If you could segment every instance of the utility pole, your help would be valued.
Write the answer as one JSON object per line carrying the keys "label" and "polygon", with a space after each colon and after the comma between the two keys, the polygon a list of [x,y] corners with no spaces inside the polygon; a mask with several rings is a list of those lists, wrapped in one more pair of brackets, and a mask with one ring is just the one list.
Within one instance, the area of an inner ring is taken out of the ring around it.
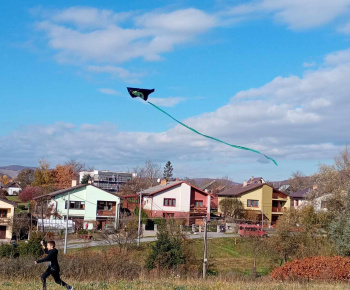
{"label": "utility pole", "polygon": [[68,200],[67,211],[66,222],[65,237],[64,252],[65,255],[67,252],[67,244],[68,228],[69,213],[70,205],[70,192],[68,192]]}
{"label": "utility pole", "polygon": [[44,237],[45,235],[44,223],[43,214],[43,199],[41,199],[41,211],[42,225],[42,230]]}
{"label": "utility pole", "polygon": [[207,215],[204,219],[204,247],[203,264],[203,279],[207,278],[206,277],[207,265]]}
{"label": "utility pole", "polygon": [[141,214],[142,208],[141,210],[142,202],[142,189],[140,192],[139,212],[139,216],[138,227],[138,237],[137,246],[140,246],[140,242],[141,230]]}

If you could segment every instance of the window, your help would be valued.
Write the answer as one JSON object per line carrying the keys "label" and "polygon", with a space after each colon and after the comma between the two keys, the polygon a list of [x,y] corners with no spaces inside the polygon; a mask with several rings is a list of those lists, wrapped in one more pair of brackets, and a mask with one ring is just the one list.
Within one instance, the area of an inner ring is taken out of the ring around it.
{"label": "window", "polygon": [[[85,209],[85,201],[70,201],[70,204],[69,209]],[[66,201],[65,204],[65,209],[69,208],[68,207],[68,201]]]}
{"label": "window", "polygon": [[166,206],[176,206],[176,199],[166,198],[164,198],[164,201],[163,205]]}
{"label": "window", "polygon": [[247,200],[247,207],[258,207],[258,200]]}
{"label": "window", "polygon": [[97,210],[101,210],[112,211],[113,209],[113,205],[115,205],[115,202],[102,201],[98,201],[97,204]]}
{"label": "window", "polygon": [[203,201],[197,201],[199,200],[195,201],[195,207],[203,207]]}
{"label": "window", "polygon": [[172,213],[163,213],[163,218],[174,218],[174,215],[176,214]]}
{"label": "window", "polygon": [[6,218],[7,216],[7,209],[0,209],[0,218]]}

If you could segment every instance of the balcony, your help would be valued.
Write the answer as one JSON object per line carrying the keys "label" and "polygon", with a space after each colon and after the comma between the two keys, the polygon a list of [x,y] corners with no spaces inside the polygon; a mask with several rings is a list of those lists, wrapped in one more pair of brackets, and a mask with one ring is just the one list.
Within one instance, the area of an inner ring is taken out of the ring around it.
{"label": "balcony", "polygon": [[272,207],[272,212],[276,212],[281,213],[285,211],[287,209],[284,207]]}
{"label": "balcony", "polygon": [[272,199],[287,200],[287,199],[288,198],[283,195],[279,193],[273,193],[272,195]]}
{"label": "balcony", "polygon": [[191,206],[190,209],[190,213],[193,214],[206,214],[207,212],[207,207],[199,207]]}
{"label": "balcony", "polygon": [[97,210],[97,216],[113,216],[113,218],[116,214],[116,212],[112,210]]}

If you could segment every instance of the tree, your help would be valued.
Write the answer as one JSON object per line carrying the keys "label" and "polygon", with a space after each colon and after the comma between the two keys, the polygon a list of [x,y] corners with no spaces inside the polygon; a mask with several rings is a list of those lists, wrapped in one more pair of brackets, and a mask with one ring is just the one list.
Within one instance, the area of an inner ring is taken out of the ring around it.
{"label": "tree", "polygon": [[151,251],[146,260],[146,267],[149,271],[155,268],[162,269],[173,269],[180,265],[185,264],[185,257],[183,247],[184,241],[178,225],[172,220],[168,222],[164,222],[158,226],[157,241],[151,245]]}
{"label": "tree", "polygon": [[170,161],[168,161],[165,166],[164,169],[163,174],[163,178],[167,180],[167,181],[171,179],[173,176],[173,168]]}
{"label": "tree", "polygon": [[27,235],[28,235],[30,228],[30,222],[31,222],[30,218],[30,214],[26,213],[21,213],[19,214],[15,214],[13,218],[12,229],[13,233],[16,235],[16,239],[19,240],[23,238]]}
{"label": "tree", "polygon": [[16,181],[20,184],[22,189],[24,189],[28,186],[32,184],[34,180],[34,172],[36,172],[32,169],[29,168],[21,170],[16,179]]}
{"label": "tree", "polygon": [[50,170],[49,165],[49,164],[45,159],[41,159],[40,161],[39,159],[39,167],[37,167],[34,173],[34,180],[32,184],[34,186],[38,186],[42,188],[43,188],[44,192],[47,193],[54,190],[55,189],[54,184],[55,183],[54,176],[52,170]]}
{"label": "tree", "polygon": [[77,176],[76,171],[75,173],[73,165],[68,164],[66,165],[60,165],[58,164],[53,172],[54,172],[55,185],[58,189],[62,189],[71,187],[72,185],[72,180],[76,180]]}
{"label": "tree", "polygon": [[244,207],[241,201],[236,198],[223,198],[219,203],[220,208],[225,218],[230,217],[230,218],[239,219],[243,217],[244,213]]}
{"label": "tree", "polygon": [[90,174],[84,174],[81,181],[81,184],[87,184],[90,182],[88,181],[92,179],[91,178]]}
{"label": "tree", "polygon": [[1,182],[5,185],[9,183],[10,181],[11,183],[11,178],[10,178],[6,175],[2,175],[4,176],[0,176],[0,182]]}
{"label": "tree", "polygon": [[42,195],[43,191],[42,188],[38,187],[28,186],[23,190],[22,190],[19,196],[19,198],[21,201],[26,202],[33,200],[34,197]]}
{"label": "tree", "polygon": [[144,165],[135,167],[133,170],[134,174],[135,172],[135,177],[134,177],[125,184],[122,186],[121,191],[125,194],[134,194],[139,192],[144,189],[148,188],[155,185],[156,183],[157,178],[159,178],[160,174],[160,166],[156,163],[148,159],[148,160],[145,161]]}
{"label": "tree", "polygon": [[348,190],[345,199],[345,207],[343,211],[336,215],[330,225],[330,229],[329,233],[330,237],[334,242],[335,248],[338,254],[345,256],[350,256],[350,190]]}
{"label": "tree", "polygon": [[287,190],[290,192],[295,192],[304,189],[313,185],[313,180],[311,177],[307,176],[306,176],[300,171],[295,171],[297,172],[293,172],[291,177],[288,181],[290,188]]}

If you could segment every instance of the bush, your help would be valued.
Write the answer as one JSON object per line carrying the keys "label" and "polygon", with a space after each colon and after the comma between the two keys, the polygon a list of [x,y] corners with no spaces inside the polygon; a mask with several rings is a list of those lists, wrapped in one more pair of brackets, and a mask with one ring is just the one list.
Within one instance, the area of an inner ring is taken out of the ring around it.
{"label": "bush", "polygon": [[78,234],[81,235],[89,234],[88,233],[88,231],[83,229],[79,229],[81,230],[78,230]]}
{"label": "bush", "polygon": [[6,257],[8,258],[17,256],[17,248],[12,245],[6,244],[2,244],[0,247],[0,257],[2,258]]}
{"label": "bush", "polygon": [[301,280],[305,279],[318,280],[350,281],[350,258],[345,258],[338,256],[330,257],[326,257],[320,256],[318,257],[310,257],[299,260],[295,260],[291,262],[286,262],[284,266],[276,268],[271,272],[271,277],[275,279],[284,280]]}

